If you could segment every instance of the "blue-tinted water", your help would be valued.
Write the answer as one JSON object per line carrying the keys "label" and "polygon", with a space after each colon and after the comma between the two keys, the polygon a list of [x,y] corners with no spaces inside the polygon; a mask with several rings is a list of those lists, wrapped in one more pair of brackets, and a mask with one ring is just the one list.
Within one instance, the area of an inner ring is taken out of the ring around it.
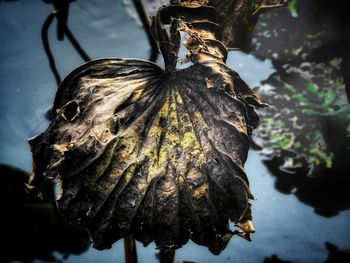
{"label": "blue-tinted water", "polygon": [[[31,167],[31,156],[26,140],[42,131],[49,125],[44,115],[51,106],[56,89],[53,76],[49,69],[48,62],[41,44],[40,31],[43,22],[52,8],[41,1],[27,0],[20,0],[12,2],[0,2],[0,35],[1,39],[0,60],[0,124],[0,163],[7,164],[29,171]],[[212,255],[205,247],[201,247],[191,242],[176,252],[176,261],[185,260],[200,262],[245,262],[249,263],[262,262],[264,258],[276,254],[281,258],[295,262],[323,262],[328,255],[323,242],[329,241],[342,248],[350,248],[350,211],[345,211],[331,218],[327,218],[316,215],[312,208],[302,203],[293,195],[284,195],[275,190],[273,178],[262,163],[262,156],[251,150],[246,166],[252,190],[257,199],[253,206],[254,223],[256,230],[251,243],[236,237],[232,238],[226,250],[219,256]],[[127,13],[121,2],[110,0],[85,0],[72,3],[70,13],[69,24],[75,35],[89,55],[94,58],[115,56],[147,59],[150,50],[145,33]],[[230,52],[228,65],[234,69],[252,86],[256,86],[274,71],[270,61],[262,62],[240,52]],[[59,42],[55,39],[55,30],[52,26],[50,34],[52,48],[59,71],[64,76],[83,62],[67,41]],[[80,255],[70,255],[65,262],[122,262],[124,258],[122,241],[118,241],[111,250],[99,251],[92,248]],[[151,244],[146,248],[138,244],[138,256],[141,263],[156,262],[155,245]]]}

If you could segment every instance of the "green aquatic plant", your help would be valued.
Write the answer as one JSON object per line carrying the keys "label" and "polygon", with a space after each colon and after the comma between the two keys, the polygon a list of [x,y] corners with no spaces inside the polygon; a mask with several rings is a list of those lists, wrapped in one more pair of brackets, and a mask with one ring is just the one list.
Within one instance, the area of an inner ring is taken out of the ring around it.
{"label": "green aquatic plant", "polygon": [[[275,74],[266,82],[271,82],[276,87],[273,92],[273,96],[265,97],[270,103],[283,108],[276,113],[273,109],[265,111],[265,116],[262,120],[256,136],[260,144],[265,148],[263,152],[274,156],[278,156],[285,159],[284,170],[288,170],[292,172],[302,168],[307,170],[309,175],[315,175],[326,168],[333,168],[335,155],[339,154],[339,149],[334,150],[330,144],[335,144],[325,138],[327,134],[325,126],[330,127],[324,123],[331,121],[331,119],[338,123],[348,123],[346,120],[340,121],[338,116],[344,116],[344,111],[348,106],[347,102],[340,95],[344,88],[344,84],[341,78],[330,78],[325,75],[323,82],[314,82],[312,78],[306,78],[305,76],[313,75],[312,67],[318,67],[316,64],[310,68],[310,72],[303,72],[301,76],[300,74],[282,78],[279,74]],[[335,66],[337,59],[336,57],[329,62],[328,66],[323,63],[322,67],[327,67],[327,72],[331,72],[331,76],[335,75],[339,72],[339,68]],[[336,125],[339,129],[339,134],[346,130],[347,126],[340,128]],[[330,84],[331,88],[320,88],[326,84]],[[292,68],[297,72],[301,72],[296,68]]]}
{"label": "green aquatic plant", "polygon": [[290,12],[291,16],[295,18],[298,17],[297,6],[297,0],[291,0],[290,2],[289,0],[288,7],[288,8]]}
{"label": "green aquatic plant", "polygon": [[340,66],[342,62],[342,59],[337,57],[336,57],[332,59],[329,63],[331,66],[337,69],[340,69]]}
{"label": "green aquatic plant", "polygon": [[299,104],[302,108],[302,112],[307,115],[314,116],[330,113],[334,112],[337,109],[347,104],[344,100],[336,97],[335,93],[332,89],[324,90],[319,87],[316,83],[308,82],[304,82],[304,88],[297,90],[291,85],[287,83],[282,81],[276,76],[276,80],[281,81],[284,89],[289,98]]}

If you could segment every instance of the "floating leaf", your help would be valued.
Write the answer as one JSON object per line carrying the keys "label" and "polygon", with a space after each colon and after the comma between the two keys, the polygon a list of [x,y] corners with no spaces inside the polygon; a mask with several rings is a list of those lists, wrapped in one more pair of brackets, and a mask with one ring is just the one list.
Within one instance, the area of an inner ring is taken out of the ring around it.
{"label": "floating leaf", "polygon": [[332,59],[329,63],[333,68],[334,66],[334,68],[339,70],[340,68],[340,64],[341,66],[342,59],[336,57]]}
{"label": "floating leaf", "polygon": [[319,88],[317,84],[309,82],[309,83],[306,84],[306,91],[311,93],[315,95],[319,98],[322,98],[323,97],[323,93]]}
{"label": "floating leaf", "polygon": [[264,31],[260,34],[266,38],[270,38],[271,37],[271,33],[270,30],[266,30]]}
{"label": "floating leaf", "polygon": [[306,36],[308,39],[313,39],[317,38],[317,35],[311,33],[307,33]]}
{"label": "floating leaf", "polygon": [[289,0],[288,7],[288,8],[290,12],[291,16],[295,18],[298,17],[297,8],[297,0],[291,0],[290,2]]}
{"label": "floating leaf", "polygon": [[318,116],[320,113],[319,112],[312,109],[304,109],[303,108],[302,113],[310,116]]}
{"label": "floating leaf", "polygon": [[334,102],[336,99],[335,95],[333,91],[334,90],[327,90],[327,92],[325,94],[325,99],[324,97],[325,102],[324,102],[326,106],[331,107]]}

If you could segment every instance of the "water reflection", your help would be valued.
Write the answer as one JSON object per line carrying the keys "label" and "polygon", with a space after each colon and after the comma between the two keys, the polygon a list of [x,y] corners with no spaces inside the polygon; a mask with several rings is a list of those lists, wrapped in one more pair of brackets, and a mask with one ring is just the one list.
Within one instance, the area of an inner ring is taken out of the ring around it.
{"label": "water reflection", "polygon": [[[327,257],[323,263],[346,263],[350,262],[350,250],[346,250],[340,249],[335,245],[329,242],[325,242],[325,247],[329,253]],[[293,263],[293,262],[285,260],[283,260],[276,255],[272,255],[271,257],[266,257],[263,262],[264,263]]]}
{"label": "water reflection", "polygon": [[[0,262],[10,262],[16,260],[24,262],[30,262],[35,259],[39,259],[54,262],[59,262],[67,257],[71,254],[81,254],[89,248],[90,244],[90,240],[88,232],[80,226],[67,224],[63,222],[49,202],[36,199],[25,192],[24,184],[27,180],[28,175],[24,172],[15,168],[4,165],[0,165],[0,200],[2,207],[2,215],[0,221],[0,227],[2,235],[2,251],[0,254]],[[45,195],[50,195],[52,187],[48,184],[44,190]]]}
{"label": "water reflection", "polygon": [[272,158],[274,159],[264,161],[264,163],[268,168],[271,173],[276,178],[275,187],[279,192],[286,194],[294,194],[298,199],[300,201],[308,205],[313,207],[316,214],[327,217],[331,217],[336,216],[339,212],[350,208],[350,198],[348,189],[350,184],[350,177],[346,174],[340,173],[334,170],[328,170],[324,176],[318,177],[309,177],[301,170],[294,173],[288,173],[282,172],[280,168],[283,164],[283,160],[280,158]]}
{"label": "water reflection", "polygon": [[261,18],[256,29],[253,33],[254,54],[261,58],[270,58],[277,71],[265,81],[265,91],[263,96],[266,102],[274,106],[275,110],[265,111],[258,135],[265,152],[269,154],[271,159],[264,162],[276,179],[275,186],[280,193],[293,194],[302,202],[314,208],[317,214],[327,217],[333,217],[342,211],[350,208],[350,198],[346,188],[349,184],[349,169],[347,162],[350,156],[349,149],[350,141],[347,132],[350,128],[349,107],[347,103],[346,90],[349,95],[349,33],[349,22],[346,17],[343,4],[330,2],[325,0],[293,0],[293,6],[267,13]]}
{"label": "water reflection", "polygon": [[[345,66],[349,67],[348,58],[348,45],[343,47],[344,43],[348,43],[348,39],[345,29],[349,28],[343,16],[337,17],[334,11],[341,9],[341,5],[332,4],[313,0],[293,0],[294,7],[275,10],[265,14],[260,20],[256,29],[253,33],[254,54],[261,58],[270,58],[277,71],[268,78],[262,91],[263,100],[273,106],[275,110],[267,110],[262,113],[262,124],[257,133],[262,142],[262,146],[274,156],[280,157],[286,160],[282,168],[293,170],[302,166],[310,176],[322,175],[325,169],[341,165],[337,160],[340,154],[347,146],[349,142],[344,139],[338,142],[340,135],[344,133],[346,138],[346,126],[343,130],[339,129],[340,125],[334,126],[325,132],[324,127],[329,127],[330,119],[340,119],[340,116],[332,116],[337,110],[344,113],[347,102],[346,95],[348,70]],[[327,134],[332,133],[338,135],[337,140],[327,140]],[[335,150],[331,147],[338,143],[343,145]],[[291,152],[295,152],[295,156],[287,156]],[[329,4],[333,8],[326,8]]]}
{"label": "water reflection", "polygon": [[292,263],[291,261],[287,261],[280,259],[277,255],[273,255],[270,257],[266,257],[263,262],[264,263]]}
{"label": "water reflection", "polygon": [[326,242],[325,245],[329,253],[328,257],[327,258],[324,262],[325,263],[346,263],[350,262],[350,250],[348,249],[346,250],[340,249],[335,245],[329,242]]}

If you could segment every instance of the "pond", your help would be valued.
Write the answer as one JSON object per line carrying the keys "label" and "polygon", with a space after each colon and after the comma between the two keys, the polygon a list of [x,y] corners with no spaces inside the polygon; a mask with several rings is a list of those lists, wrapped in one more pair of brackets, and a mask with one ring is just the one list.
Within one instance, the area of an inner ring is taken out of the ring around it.
{"label": "pond", "polygon": [[[205,248],[190,242],[176,252],[176,261],[213,262],[241,262],[245,263],[265,262],[324,262],[329,253],[326,247],[326,242],[332,243],[341,250],[350,248],[350,210],[340,211],[326,217],[315,213],[315,207],[301,198],[297,192],[300,188],[292,189],[291,194],[285,194],[276,189],[276,179],[264,164],[265,157],[258,151],[251,150],[245,167],[250,181],[250,185],[256,199],[253,205],[254,224],[256,229],[252,243],[234,236],[224,251],[218,256],[214,256]],[[49,122],[45,116],[52,104],[56,89],[56,85],[41,43],[40,30],[45,19],[52,10],[52,6],[39,1],[19,1],[0,1],[0,35],[2,42],[0,53],[0,123],[0,164],[16,167],[29,173],[31,169],[31,156],[27,140],[45,130]],[[142,29],[128,13],[122,1],[104,0],[73,1],[70,8],[69,22],[70,28],[83,47],[92,58],[111,57],[119,57],[148,59],[150,50],[146,35]],[[228,65],[240,74],[243,79],[253,87],[258,86],[260,82],[268,78],[275,70],[270,60],[261,61],[250,55],[237,51],[232,51],[229,56]],[[70,254],[66,257],[58,249],[53,255],[67,263],[82,262],[124,262],[123,242],[119,241],[109,250],[99,251],[91,247],[79,254]],[[83,62],[67,40],[58,42],[54,25],[50,31],[50,41],[60,75],[64,76]],[[138,259],[140,263],[157,262],[156,251],[154,243],[145,248],[137,242]],[[338,190],[330,186],[325,195],[333,195]],[[44,261],[34,255],[29,259],[39,263]],[[1,228],[16,229],[16,225],[2,225]],[[31,240],[19,234],[16,239]],[[19,245],[17,254],[24,253]],[[17,222],[24,222],[27,218],[20,218]],[[308,187],[307,191],[314,191]],[[277,257],[286,261],[279,261]]]}

